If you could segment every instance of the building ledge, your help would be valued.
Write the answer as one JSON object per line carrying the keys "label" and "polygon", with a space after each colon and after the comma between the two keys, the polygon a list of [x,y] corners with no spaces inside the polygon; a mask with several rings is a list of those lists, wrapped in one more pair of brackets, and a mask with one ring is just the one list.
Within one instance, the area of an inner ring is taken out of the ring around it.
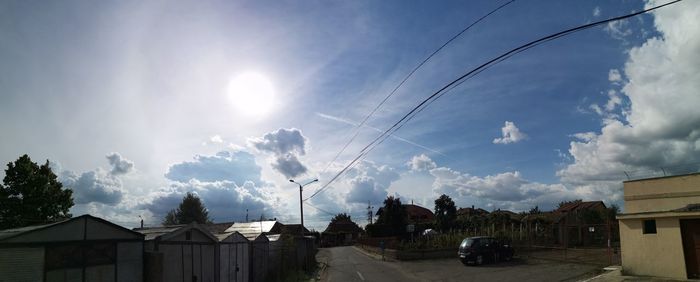
{"label": "building ledge", "polygon": [[685,211],[673,210],[671,211],[662,211],[646,212],[632,213],[620,214],[615,217],[619,220],[630,219],[655,218],[660,218],[683,217],[700,217],[700,211]]}

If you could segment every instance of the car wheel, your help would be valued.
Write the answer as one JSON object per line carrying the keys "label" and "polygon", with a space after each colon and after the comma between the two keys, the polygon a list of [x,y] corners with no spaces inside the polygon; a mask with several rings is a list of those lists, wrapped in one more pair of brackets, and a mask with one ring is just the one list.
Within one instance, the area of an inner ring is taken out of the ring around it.
{"label": "car wheel", "polygon": [[482,255],[478,255],[476,258],[476,265],[482,265],[484,261],[483,258],[483,256]]}

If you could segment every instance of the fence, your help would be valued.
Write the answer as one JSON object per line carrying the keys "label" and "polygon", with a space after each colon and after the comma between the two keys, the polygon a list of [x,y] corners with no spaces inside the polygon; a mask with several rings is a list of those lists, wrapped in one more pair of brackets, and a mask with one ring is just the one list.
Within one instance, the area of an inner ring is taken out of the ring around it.
{"label": "fence", "polygon": [[268,273],[266,277],[266,281],[289,281],[296,277],[300,278],[306,273],[313,271],[316,266],[315,256],[317,251],[317,248],[313,238],[304,237],[300,238],[283,237],[275,241],[270,241],[270,246],[268,250]]}

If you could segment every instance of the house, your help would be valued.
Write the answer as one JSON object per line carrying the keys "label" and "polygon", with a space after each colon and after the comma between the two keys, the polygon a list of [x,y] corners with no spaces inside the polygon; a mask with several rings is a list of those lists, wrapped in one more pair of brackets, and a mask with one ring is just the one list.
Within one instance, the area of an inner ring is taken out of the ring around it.
{"label": "house", "polygon": [[323,233],[322,231],[321,237],[322,245],[325,246],[337,246],[350,245],[354,243],[358,238],[362,230],[358,225],[350,220],[338,220],[334,221],[331,221]]}
{"label": "house", "polygon": [[553,211],[551,218],[554,219],[554,236],[558,243],[568,246],[579,246],[600,245],[606,243],[605,238],[608,226],[606,226],[607,220],[606,215],[607,208],[602,201],[575,201],[566,204]]}
{"label": "house", "polygon": [[217,238],[206,229],[195,223],[187,225],[179,225],[156,227],[137,228],[133,230],[145,236],[144,250],[146,281],[166,281],[216,281],[217,255]]}
{"label": "house", "polygon": [[478,216],[483,216],[488,214],[488,211],[485,210],[480,208],[476,208],[472,205],[471,207],[463,208],[459,208],[456,212],[457,217],[467,217]]}
{"label": "house", "polygon": [[[429,223],[433,222],[435,218],[434,213],[430,210],[426,208],[417,205],[411,204],[402,204],[406,211],[407,216],[407,220],[409,224],[414,224]],[[377,210],[376,216],[380,216],[383,211],[383,207]]]}
{"label": "house", "polygon": [[666,277],[678,279],[695,278],[700,277],[700,245],[700,173],[635,180],[623,182],[624,200],[624,214],[618,215],[621,244],[623,273],[635,275]]}
{"label": "house", "polygon": [[281,234],[286,234],[294,236],[300,236],[302,232],[302,228],[303,228],[303,234],[308,236],[311,232],[305,227],[300,226],[302,225],[300,224],[283,224],[281,228]]}
{"label": "house", "polygon": [[143,281],[143,245],[144,235],[132,231],[100,218],[87,215],[83,215],[71,219],[49,224],[25,227],[0,231],[0,281],[66,281],[65,277],[70,277],[71,281]]}

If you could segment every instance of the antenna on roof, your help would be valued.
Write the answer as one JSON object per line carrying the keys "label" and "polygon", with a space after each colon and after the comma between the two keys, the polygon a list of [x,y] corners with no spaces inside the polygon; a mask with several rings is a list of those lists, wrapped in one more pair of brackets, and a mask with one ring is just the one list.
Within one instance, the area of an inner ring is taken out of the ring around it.
{"label": "antenna on roof", "polygon": [[246,209],[246,215],[245,222],[248,222],[248,209]]}

